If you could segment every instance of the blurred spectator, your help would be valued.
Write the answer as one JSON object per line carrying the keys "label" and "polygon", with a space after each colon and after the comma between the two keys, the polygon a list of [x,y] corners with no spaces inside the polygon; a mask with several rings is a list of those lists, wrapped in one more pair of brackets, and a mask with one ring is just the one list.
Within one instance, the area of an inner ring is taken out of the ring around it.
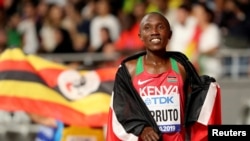
{"label": "blurred spectator", "polygon": [[55,48],[52,53],[74,53],[74,51],[72,41],[70,35],[67,30],[66,30],[62,28],[59,27],[54,29],[54,37],[55,35],[54,39],[56,44]]}
{"label": "blurred spectator", "polygon": [[201,33],[199,39],[198,49],[199,53],[199,61],[200,73],[209,75],[217,79],[218,78],[220,77],[222,70],[220,59],[216,56],[221,45],[221,37],[219,27],[213,22],[214,20],[214,14],[212,10],[208,8],[205,4],[201,3],[198,3],[193,6],[193,14],[197,21],[197,23],[200,29],[201,29]]}
{"label": "blurred spectator", "polygon": [[134,7],[132,11],[132,16],[133,14],[135,18],[135,22],[137,23],[140,23],[142,19],[146,13],[146,7],[147,5],[146,4],[142,2],[139,2],[135,4]]}
{"label": "blurred spectator", "polygon": [[65,8],[66,14],[66,16],[63,21],[63,27],[68,30],[73,43],[73,47],[75,52],[84,52],[88,51],[90,34],[90,19],[87,18],[82,15],[81,14],[81,10],[82,12],[83,5],[82,5],[78,3],[68,2],[68,3]]}
{"label": "blurred spectator", "polygon": [[[106,58],[112,57],[114,54],[116,50],[115,49],[114,43],[111,38],[110,34],[110,30],[106,27],[102,27],[100,30],[101,45],[100,46],[96,51],[96,52],[103,53],[103,56]],[[115,61],[106,61],[102,62],[103,61],[99,62],[94,66],[101,67],[105,67],[112,66],[116,65]]]}
{"label": "blurred spectator", "polygon": [[167,49],[171,50],[178,51],[185,53],[185,48],[189,47],[188,46],[188,45],[192,39],[194,32],[196,24],[195,20],[191,14],[191,5],[187,4],[183,4],[179,6],[176,11],[176,20],[175,18],[176,23],[173,25],[172,26],[172,37],[170,41],[169,46]]}
{"label": "blurred spectator", "polygon": [[0,28],[4,28],[6,25],[7,20],[6,19],[6,14],[3,8],[4,7],[0,7]]}
{"label": "blurred spectator", "polygon": [[172,26],[173,34],[172,32],[172,37],[168,46],[167,49],[177,51],[179,51],[185,54],[194,65],[195,66],[197,70],[199,70],[199,66],[198,59],[199,51],[198,46],[201,32],[200,28],[197,24],[196,18],[191,14],[191,5],[187,4],[183,4],[178,7],[176,12],[176,23],[173,25]]}
{"label": "blurred spectator", "polygon": [[39,47],[41,43],[40,42],[40,31],[42,26],[47,14],[47,12],[49,8],[49,6],[46,2],[46,0],[39,0],[38,4],[37,2],[36,11],[36,28],[38,36],[39,42]]}
{"label": "blurred spectator", "polygon": [[72,39],[71,38],[68,31],[62,27],[62,23],[64,16],[64,8],[57,5],[51,4],[48,11],[48,14],[41,28],[40,35],[41,39],[42,51],[46,53],[72,53],[73,51]]}
{"label": "blurred spectator", "polygon": [[62,19],[62,9],[58,6],[54,5],[50,5],[47,12],[46,16],[42,24],[40,32],[41,44],[41,51],[47,53],[48,53],[52,52],[55,48],[56,44],[55,39],[54,29],[59,26],[61,25],[57,23],[60,22]]}
{"label": "blurred spectator", "polygon": [[22,36],[20,32],[18,30],[18,23],[19,25],[21,18],[20,20],[20,16],[17,12],[15,13],[8,18],[9,20],[8,19],[6,27],[7,41],[7,46],[8,48],[17,47],[22,48]]}
{"label": "blurred spectator", "polygon": [[139,30],[139,26],[141,19],[144,15],[146,12],[146,6],[143,2],[135,4],[132,13],[124,13],[123,19],[121,19],[121,25],[123,29],[122,30],[119,37],[118,38],[115,42],[115,46],[117,51],[125,53],[127,52],[131,52],[138,51],[144,49],[144,46],[142,42],[138,36]]}
{"label": "blurred spectator", "polygon": [[109,3],[107,0],[98,0],[96,4],[96,10],[97,14],[92,20],[90,26],[90,48],[91,51],[97,51],[98,49],[101,45],[101,38],[99,34],[100,34],[100,29],[104,26],[108,28],[110,32],[111,40],[114,41],[117,39],[120,33],[120,26],[118,18],[112,14],[111,15],[110,9],[111,11]]}
{"label": "blurred spectator", "polygon": [[22,18],[19,24],[18,25],[18,30],[22,35],[23,45],[22,47],[24,52],[28,54],[34,54],[38,52],[39,46],[38,34],[36,28],[36,4],[31,1],[27,1],[22,4],[21,18]]}
{"label": "blurred spectator", "polygon": [[83,19],[91,20],[95,15],[95,0],[88,0],[83,7],[81,11],[81,15],[85,18]]}
{"label": "blurred spectator", "polygon": [[171,0],[156,0],[156,4],[159,10],[159,12],[163,14],[169,21],[171,26],[173,26],[176,22],[175,18],[176,16],[176,8],[171,8],[169,5],[169,4]]}
{"label": "blurred spectator", "polygon": [[222,29],[222,33],[225,38],[226,39],[225,44],[230,47],[245,48],[247,47],[247,43],[246,42],[250,43],[249,37],[250,21],[250,13],[245,6],[248,6],[248,10],[249,8],[249,2],[244,4],[244,6],[239,3],[241,2],[234,0],[227,0],[226,2],[225,0],[224,6],[219,24],[220,28]]}
{"label": "blurred spectator", "polygon": [[100,32],[101,45],[100,45],[96,51],[97,52],[103,52],[105,49],[106,45],[110,44],[114,43],[113,42],[110,35],[110,30],[106,27],[101,27]]}

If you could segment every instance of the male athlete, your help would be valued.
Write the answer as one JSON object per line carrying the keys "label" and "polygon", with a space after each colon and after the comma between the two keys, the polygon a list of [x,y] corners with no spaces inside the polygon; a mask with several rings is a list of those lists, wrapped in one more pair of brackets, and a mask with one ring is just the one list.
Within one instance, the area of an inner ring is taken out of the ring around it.
{"label": "male athlete", "polygon": [[113,91],[107,130],[107,141],[164,141],[184,141],[188,138],[187,134],[190,133],[184,125],[186,95],[188,88],[186,81],[186,73],[184,67],[174,59],[166,55],[166,48],[172,33],[170,27],[168,20],[162,15],[156,12],[152,12],[145,15],[140,24],[139,38],[143,41],[146,51],[144,52],[133,55],[123,60],[117,72]]}

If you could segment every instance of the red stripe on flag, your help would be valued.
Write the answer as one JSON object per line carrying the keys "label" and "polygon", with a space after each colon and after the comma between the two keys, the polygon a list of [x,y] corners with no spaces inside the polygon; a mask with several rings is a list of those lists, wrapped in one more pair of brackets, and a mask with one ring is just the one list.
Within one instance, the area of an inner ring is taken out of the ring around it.
{"label": "red stripe on flag", "polygon": [[0,61],[0,71],[10,71],[8,70],[13,71],[27,71],[33,73],[35,73],[35,71],[33,67],[28,63],[30,62],[24,61],[8,60],[4,60],[6,61]]}
{"label": "red stripe on flag", "polygon": [[106,141],[120,141],[120,140],[115,134],[113,131],[114,130],[113,127],[112,123],[114,122],[112,122],[113,118],[113,112],[112,108],[109,108],[109,115],[107,129],[106,137]]}
{"label": "red stripe on flag", "polygon": [[221,112],[222,114],[221,109],[221,90],[219,86],[217,84],[216,88],[217,86],[217,93],[215,99],[213,108],[210,118],[208,122],[208,124],[218,125],[222,124],[222,117]]}
{"label": "red stripe on flag", "polygon": [[[85,115],[66,106],[50,102],[39,100],[34,100],[27,98],[12,97],[4,96],[0,96],[0,109],[8,111],[12,111],[21,110],[29,113],[33,113],[54,118],[60,120],[65,123],[69,125],[84,126],[101,127],[106,124],[107,124],[108,117],[108,113],[101,113],[90,115]],[[40,110],[39,107],[44,107]]]}
{"label": "red stripe on flag", "polygon": [[99,76],[101,81],[103,82],[104,81],[114,81],[116,72],[117,71],[117,67],[113,67],[109,68],[103,68],[97,69],[95,70]]}
{"label": "red stripe on flag", "polygon": [[40,70],[37,71],[38,75],[44,80],[49,87],[53,87],[52,88],[57,86],[58,85],[57,81],[58,81],[57,79],[59,75],[62,71],[65,71],[61,69],[57,69],[49,68],[48,69],[44,69]]}

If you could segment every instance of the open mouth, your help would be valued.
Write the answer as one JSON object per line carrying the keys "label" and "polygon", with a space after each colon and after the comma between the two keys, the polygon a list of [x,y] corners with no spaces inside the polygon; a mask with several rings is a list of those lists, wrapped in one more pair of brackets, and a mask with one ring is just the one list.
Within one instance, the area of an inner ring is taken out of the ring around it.
{"label": "open mouth", "polygon": [[157,38],[153,38],[155,39],[152,39],[149,41],[155,44],[162,42],[161,41],[161,39]]}

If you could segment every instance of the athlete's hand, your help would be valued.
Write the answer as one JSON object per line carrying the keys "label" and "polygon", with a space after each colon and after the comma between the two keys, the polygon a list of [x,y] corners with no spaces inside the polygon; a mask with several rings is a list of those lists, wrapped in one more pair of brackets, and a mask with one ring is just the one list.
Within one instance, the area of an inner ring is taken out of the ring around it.
{"label": "athlete's hand", "polygon": [[141,135],[141,139],[144,141],[158,141],[160,137],[159,136],[153,129],[152,127],[145,127],[142,132]]}

